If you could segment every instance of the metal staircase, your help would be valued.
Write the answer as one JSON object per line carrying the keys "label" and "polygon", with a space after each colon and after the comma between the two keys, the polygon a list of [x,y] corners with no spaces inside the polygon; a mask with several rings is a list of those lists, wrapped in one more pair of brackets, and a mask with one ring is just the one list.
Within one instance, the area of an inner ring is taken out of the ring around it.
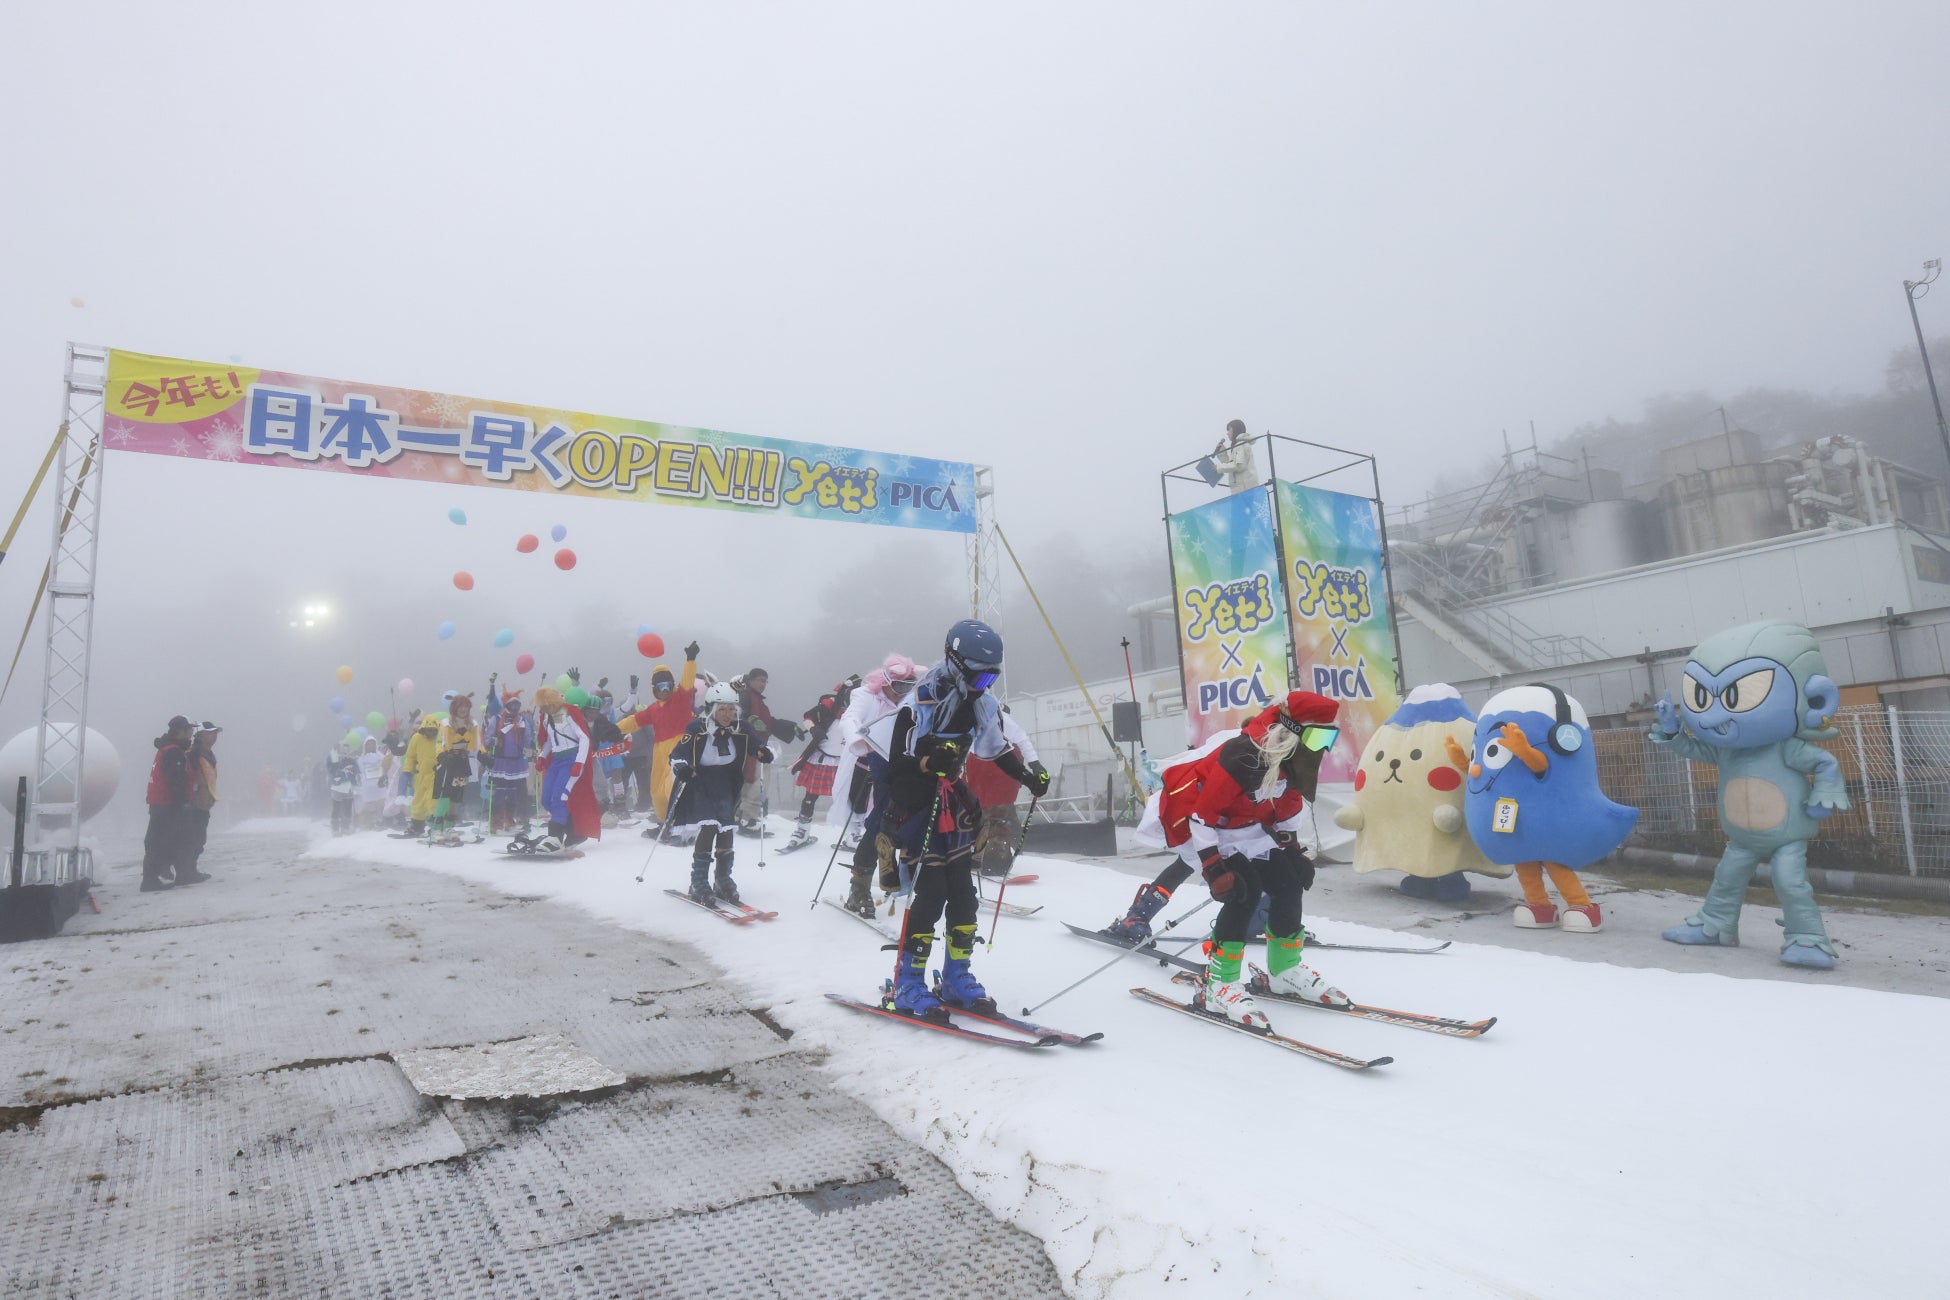
{"label": "metal staircase", "polygon": [[1397,598],[1408,612],[1450,646],[1492,675],[1507,675],[1609,658],[1604,648],[1585,636],[1542,632],[1492,602],[1507,587],[1495,570],[1503,561],[1527,502],[1536,497],[1549,474],[1540,462],[1546,457],[1532,449],[1530,463],[1520,464],[1514,455],[1506,454],[1497,474],[1482,486],[1430,502],[1421,520],[1392,530],[1390,556]]}

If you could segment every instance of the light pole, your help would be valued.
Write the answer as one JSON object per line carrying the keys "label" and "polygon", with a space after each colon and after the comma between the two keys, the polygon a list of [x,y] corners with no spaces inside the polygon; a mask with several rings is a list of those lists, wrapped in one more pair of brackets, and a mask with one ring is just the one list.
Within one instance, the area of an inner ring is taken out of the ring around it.
{"label": "light pole", "polygon": [[1950,425],[1946,425],[1945,418],[1930,362],[1916,307],[1917,300],[1926,294],[1941,272],[1941,259],[1930,259],[1923,264],[1926,275],[1918,281],[1904,280],[1904,286],[1933,407],[1938,430],[1946,452],[1946,456],[1950,458]]}

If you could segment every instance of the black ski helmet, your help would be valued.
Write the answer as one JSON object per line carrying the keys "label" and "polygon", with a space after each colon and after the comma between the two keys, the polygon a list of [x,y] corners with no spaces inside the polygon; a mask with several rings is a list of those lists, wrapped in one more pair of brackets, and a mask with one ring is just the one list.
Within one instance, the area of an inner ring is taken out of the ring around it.
{"label": "black ski helmet", "polygon": [[978,620],[966,619],[956,623],[948,630],[944,647],[945,658],[971,691],[984,690],[996,680],[1003,665],[1003,640],[992,627]]}

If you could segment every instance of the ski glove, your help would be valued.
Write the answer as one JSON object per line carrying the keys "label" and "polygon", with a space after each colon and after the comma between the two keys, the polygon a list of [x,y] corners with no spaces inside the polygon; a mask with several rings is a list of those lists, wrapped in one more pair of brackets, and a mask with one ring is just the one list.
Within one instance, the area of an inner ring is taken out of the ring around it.
{"label": "ski glove", "polygon": [[1052,784],[1052,778],[1045,767],[1039,761],[1029,764],[1029,772],[1032,780],[1026,784],[1034,796],[1040,797],[1047,794]]}
{"label": "ski glove", "polygon": [[700,647],[698,643],[694,641],[685,646],[685,656],[687,662],[694,662],[698,657],[700,651]]}
{"label": "ski glove", "polygon": [[1253,870],[1250,862],[1243,855],[1233,854],[1222,858],[1216,849],[1207,849],[1201,853],[1202,875],[1213,897],[1222,904],[1228,903],[1251,892]]}
{"label": "ski glove", "polygon": [[917,757],[921,758],[925,771],[932,775],[953,779],[961,775],[966,757],[959,743],[949,738],[938,736],[923,737],[916,747]]}
{"label": "ski glove", "polygon": [[1272,856],[1285,865],[1292,873],[1299,887],[1303,892],[1311,888],[1315,878],[1315,864],[1307,853],[1296,843],[1287,841],[1274,850]]}
{"label": "ski glove", "polygon": [[688,776],[690,766],[689,761],[673,758],[670,763],[670,769],[674,779],[681,780]]}

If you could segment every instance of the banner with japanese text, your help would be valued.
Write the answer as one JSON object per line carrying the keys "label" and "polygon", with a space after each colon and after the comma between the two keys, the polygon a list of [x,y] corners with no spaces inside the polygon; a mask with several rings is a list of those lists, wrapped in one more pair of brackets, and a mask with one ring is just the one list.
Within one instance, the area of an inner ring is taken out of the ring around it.
{"label": "banner with japanese text", "polygon": [[963,533],[977,532],[974,468],[971,464],[585,414],[578,412],[113,350],[109,358],[103,437],[108,448],[204,460],[679,505]]}
{"label": "banner with japanese text", "polygon": [[1322,763],[1322,782],[1351,781],[1368,738],[1398,708],[1393,640],[1376,503],[1372,499],[1276,481],[1273,486],[1278,504],[1298,676],[1296,686],[1340,701],[1343,737]]}
{"label": "banner with japanese text", "polygon": [[1168,526],[1186,696],[1188,744],[1196,748],[1218,732],[1237,727],[1285,694],[1287,687],[1287,618],[1279,584],[1279,563],[1270,495],[1262,488],[1242,492],[1169,516]]}

